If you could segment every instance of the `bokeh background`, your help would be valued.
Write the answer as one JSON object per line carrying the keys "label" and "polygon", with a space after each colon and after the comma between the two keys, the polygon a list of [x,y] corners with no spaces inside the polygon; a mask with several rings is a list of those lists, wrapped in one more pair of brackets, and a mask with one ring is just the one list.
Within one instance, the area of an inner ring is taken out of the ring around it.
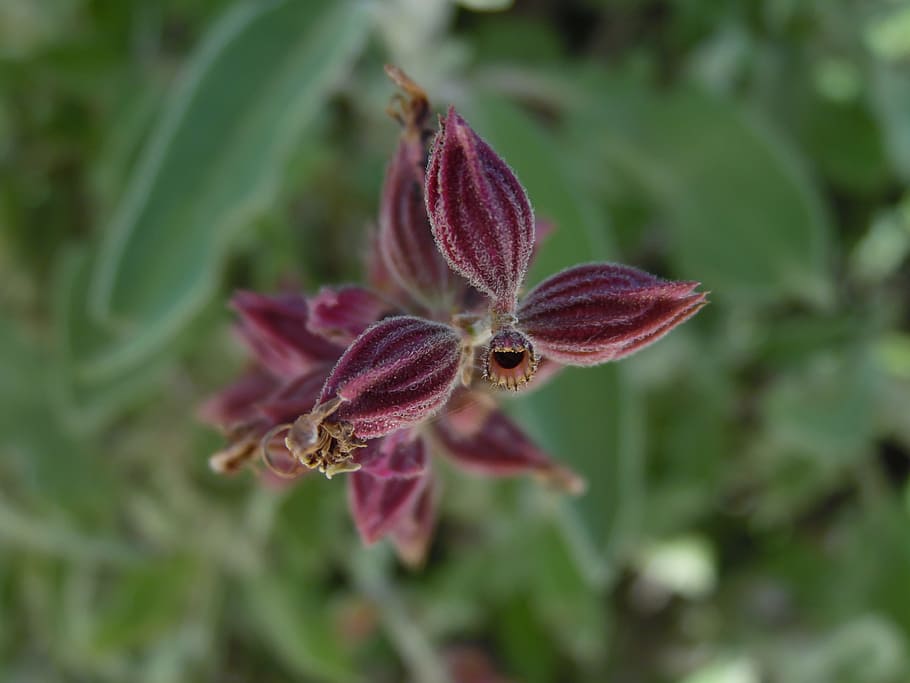
{"label": "bokeh background", "polygon": [[[16,682],[236,682],[597,683],[899,683],[910,680],[910,95],[910,3],[889,0],[428,0],[0,0],[0,680]],[[425,86],[438,110],[452,102],[518,171],[540,216],[557,224],[529,280],[579,261],[612,258],[673,278],[702,280],[713,304],[657,345],[616,366],[567,371],[546,388],[508,404],[544,446],[588,477],[588,495],[569,501],[530,482],[474,479],[439,463],[445,483],[438,534],[423,572],[405,572],[384,545],[362,550],[345,507],[344,486],[315,477],[288,491],[265,490],[252,475],[217,479],[205,461],[223,440],[194,419],[197,405],[245,366],[225,302],[236,287],[266,290],[360,280],[384,166],[399,132],[384,110],[394,90],[382,73],[384,62],[397,63]]]}

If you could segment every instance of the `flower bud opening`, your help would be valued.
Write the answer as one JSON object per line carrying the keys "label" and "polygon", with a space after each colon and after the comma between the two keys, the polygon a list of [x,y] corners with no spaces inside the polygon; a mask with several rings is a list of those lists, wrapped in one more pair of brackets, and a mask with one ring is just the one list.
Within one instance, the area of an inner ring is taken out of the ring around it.
{"label": "flower bud opening", "polygon": [[524,334],[513,328],[502,329],[494,335],[490,342],[484,365],[484,377],[495,386],[516,391],[528,383],[536,371],[539,364],[539,360],[530,341]]}

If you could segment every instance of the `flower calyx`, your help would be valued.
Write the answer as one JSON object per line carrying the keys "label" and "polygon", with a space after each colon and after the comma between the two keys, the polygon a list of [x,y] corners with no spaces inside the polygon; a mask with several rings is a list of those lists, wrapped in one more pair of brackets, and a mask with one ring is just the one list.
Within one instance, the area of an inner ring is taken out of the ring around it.
{"label": "flower calyx", "polygon": [[506,327],[495,333],[489,341],[483,361],[484,378],[496,387],[517,391],[529,382],[535,374],[539,364],[539,359],[529,338],[514,327]]}
{"label": "flower calyx", "polygon": [[[317,404],[311,412],[301,415],[293,423],[278,425],[262,438],[261,451],[264,463],[273,473],[285,478],[294,478],[305,469],[317,470],[330,479],[336,474],[358,471],[361,465],[353,460],[355,451],[366,446],[366,442],[355,436],[353,424],[345,421],[327,420],[345,402],[339,396],[325,403]],[[274,460],[272,454],[273,441],[283,433],[287,434],[282,442],[294,460],[291,468],[281,467]]]}

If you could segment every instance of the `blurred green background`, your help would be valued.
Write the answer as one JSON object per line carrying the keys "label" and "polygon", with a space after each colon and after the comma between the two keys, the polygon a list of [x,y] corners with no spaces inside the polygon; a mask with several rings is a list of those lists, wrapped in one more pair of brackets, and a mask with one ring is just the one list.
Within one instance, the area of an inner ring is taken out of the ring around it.
{"label": "blurred green background", "polygon": [[[910,674],[910,3],[886,0],[288,0],[0,0],[0,680],[16,682],[334,681],[444,683],[651,683],[902,683]],[[230,333],[229,292],[359,280],[383,171],[399,131],[383,111],[394,90],[381,71],[385,61],[400,65],[427,89],[437,109],[454,103],[516,170],[540,215],[557,225],[529,279],[582,260],[617,259],[669,277],[702,280],[713,304],[660,343],[616,366],[568,371],[546,388],[509,404],[543,445],[589,478],[589,494],[571,502],[526,481],[480,481],[439,464],[445,481],[440,525],[426,570],[412,575],[398,567],[386,546],[362,550],[346,511],[343,485],[314,478],[285,493],[262,489],[252,476],[218,479],[205,463],[222,438],[193,419],[198,402],[238,374],[246,359]]]}

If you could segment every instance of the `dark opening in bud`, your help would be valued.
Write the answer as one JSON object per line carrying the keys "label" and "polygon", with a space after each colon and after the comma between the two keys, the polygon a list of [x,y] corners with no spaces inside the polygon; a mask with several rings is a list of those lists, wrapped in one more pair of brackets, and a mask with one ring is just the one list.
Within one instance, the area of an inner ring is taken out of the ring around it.
{"label": "dark opening in bud", "polygon": [[528,356],[527,351],[495,351],[493,354],[493,361],[500,367],[504,369],[513,369],[523,362]]}
{"label": "dark opening in bud", "polygon": [[484,377],[495,386],[517,391],[532,378],[537,368],[539,361],[528,338],[520,332],[513,328],[506,328],[496,333],[490,341],[489,350],[485,358]]}

